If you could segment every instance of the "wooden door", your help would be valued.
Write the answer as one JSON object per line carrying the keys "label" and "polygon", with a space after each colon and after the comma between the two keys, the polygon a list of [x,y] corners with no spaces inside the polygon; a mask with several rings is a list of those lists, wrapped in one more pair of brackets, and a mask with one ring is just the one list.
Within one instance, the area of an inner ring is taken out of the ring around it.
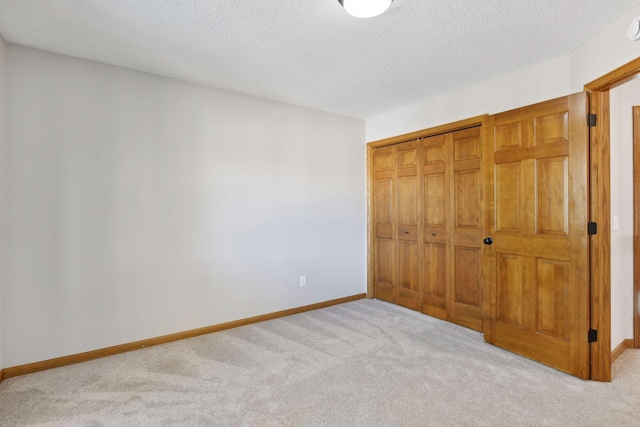
{"label": "wooden door", "polygon": [[482,259],[481,250],[483,234],[482,207],[482,187],[481,164],[482,144],[481,127],[477,127],[451,133],[451,183],[450,187],[451,213],[451,268],[450,317],[451,321],[476,330],[482,330],[483,317],[482,310]]}
{"label": "wooden door", "polygon": [[522,108],[494,116],[493,143],[485,145],[485,211],[486,229],[494,244],[484,247],[486,317],[485,322],[485,339],[496,345],[582,378],[589,378],[588,334],[589,324],[589,306],[587,213],[587,165],[588,143],[586,94],[580,94]]}
{"label": "wooden door", "polygon": [[450,256],[450,239],[449,235],[450,225],[450,164],[451,164],[449,151],[450,134],[443,134],[422,139],[423,157],[422,175],[423,185],[423,244],[423,276],[421,298],[421,310],[425,314],[445,320],[449,320]]}
{"label": "wooden door", "polygon": [[429,137],[422,140],[424,163],[422,169],[424,194],[423,201],[424,270],[422,292],[422,313],[454,322],[473,329],[482,330],[482,259],[481,252],[482,230],[482,198],[481,163],[482,143],[481,126]]}
{"label": "wooden door", "polygon": [[419,161],[418,141],[410,141],[396,146],[397,154],[397,165],[396,169],[397,179],[397,226],[398,252],[397,257],[398,269],[396,301],[398,304],[417,311],[419,307],[418,291],[420,268],[418,243],[420,198]]}
{"label": "wooden door", "polygon": [[375,298],[396,303],[396,276],[395,253],[396,243],[394,238],[396,209],[395,196],[395,173],[394,169],[396,149],[392,146],[375,149],[373,160],[373,191],[375,239],[374,244],[374,257],[375,263],[374,286]]}
{"label": "wooden door", "polygon": [[417,310],[419,306],[418,291],[420,270],[419,251],[418,245],[420,200],[419,161],[418,141],[411,141],[405,143],[376,149],[373,158],[374,175],[375,237],[375,277],[374,282],[376,298]]}

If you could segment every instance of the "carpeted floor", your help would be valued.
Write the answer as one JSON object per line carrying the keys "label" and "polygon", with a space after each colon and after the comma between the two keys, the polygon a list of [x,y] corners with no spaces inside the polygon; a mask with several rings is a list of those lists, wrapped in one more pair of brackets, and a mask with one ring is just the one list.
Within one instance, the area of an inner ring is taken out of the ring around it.
{"label": "carpeted floor", "polygon": [[613,383],[582,381],[485,343],[479,333],[380,301],[363,300],[80,364],[6,380],[0,386],[0,426],[42,425],[47,426],[385,426],[640,426],[640,351],[628,349],[613,366]]}

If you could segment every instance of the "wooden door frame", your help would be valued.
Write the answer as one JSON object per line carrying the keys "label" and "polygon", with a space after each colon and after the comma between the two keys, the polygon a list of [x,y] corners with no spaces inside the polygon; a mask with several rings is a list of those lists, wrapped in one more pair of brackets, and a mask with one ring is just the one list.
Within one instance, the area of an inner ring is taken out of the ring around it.
{"label": "wooden door frame", "polygon": [[[610,90],[624,83],[640,73],[640,57],[585,85],[584,89],[590,94],[590,113],[597,115],[597,125],[590,128],[590,221],[598,222],[598,234],[591,236],[590,248],[591,264],[590,272],[591,300],[591,328],[598,331],[598,341],[591,345],[591,379],[599,381],[611,381],[611,346],[610,342],[611,328],[611,244],[610,221],[611,204],[609,196],[610,184]],[[638,318],[638,307],[634,317]]]}
{"label": "wooden door frame", "polygon": [[634,211],[634,299],[634,348],[640,348],[640,229],[639,231],[640,223],[640,106],[633,106],[633,156],[634,160],[633,173],[634,178],[633,183],[634,201],[633,199]]}
{"label": "wooden door frame", "polygon": [[375,297],[374,292],[374,276],[375,260],[373,259],[375,252],[374,248],[375,242],[374,228],[373,184],[374,180],[373,159],[374,149],[397,144],[414,140],[470,128],[484,125],[490,115],[482,115],[467,119],[439,126],[397,136],[368,143],[366,155],[367,163],[366,167],[367,169],[367,298],[372,299]]}

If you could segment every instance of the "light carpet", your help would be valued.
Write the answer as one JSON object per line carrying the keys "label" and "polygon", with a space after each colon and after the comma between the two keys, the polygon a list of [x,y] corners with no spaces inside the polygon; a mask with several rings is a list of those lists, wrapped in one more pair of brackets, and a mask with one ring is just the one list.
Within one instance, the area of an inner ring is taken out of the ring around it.
{"label": "light carpet", "polygon": [[640,351],[628,349],[613,366],[613,383],[583,381],[485,343],[481,334],[404,308],[373,300],[362,300],[79,364],[6,380],[0,386],[0,426],[42,425],[47,426],[490,426],[640,426]]}

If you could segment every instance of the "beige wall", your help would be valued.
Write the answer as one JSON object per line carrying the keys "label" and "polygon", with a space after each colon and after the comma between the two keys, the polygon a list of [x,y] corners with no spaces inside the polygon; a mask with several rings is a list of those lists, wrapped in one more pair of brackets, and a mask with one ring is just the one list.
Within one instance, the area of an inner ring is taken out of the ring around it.
{"label": "beige wall", "polygon": [[[5,367],[13,366],[282,310],[366,292],[365,122],[9,44],[7,52],[7,96],[5,244]],[[299,287],[299,275],[307,275],[307,287]]]}

